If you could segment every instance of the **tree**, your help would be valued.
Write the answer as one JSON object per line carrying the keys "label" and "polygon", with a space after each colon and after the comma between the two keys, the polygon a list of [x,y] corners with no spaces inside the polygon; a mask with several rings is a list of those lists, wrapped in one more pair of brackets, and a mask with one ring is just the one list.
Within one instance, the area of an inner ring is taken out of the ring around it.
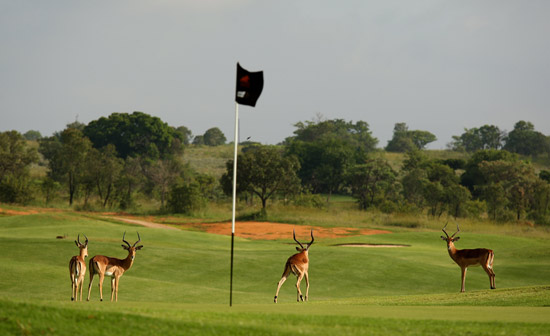
{"label": "tree", "polygon": [[523,121],[519,121],[514,125],[514,130],[509,133],[505,140],[506,143],[503,149],[523,155],[537,155],[545,153],[550,153],[550,139],[540,132],[535,131],[533,123]]}
{"label": "tree", "polygon": [[67,128],[58,136],[42,139],[40,143],[39,150],[49,162],[48,162],[50,170],[49,174],[52,179],[66,184],[69,192],[69,204],[72,205],[78,189],[82,181],[86,167],[86,158],[92,145],[89,139],[83,136],[80,130],[73,128]]}
{"label": "tree", "polygon": [[342,139],[328,137],[311,142],[294,141],[288,148],[287,155],[293,155],[299,158],[301,168],[298,175],[305,185],[315,193],[327,193],[329,199],[333,192],[337,192],[345,181],[346,170],[356,163],[355,157],[356,153],[350,145]]}
{"label": "tree", "polygon": [[[252,193],[259,197],[261,201],[263,211],[265,211],[267,200],[277,193],[283,192],[287,194],[299,190],[300,181],[297,175],[297,171],[300,166],[298,160],[293,156],[284,156],[281,150],[275,147],[269,146],[260,146],[238,156],[237,179],[237,190],[239,193],[246,192]],[[228,171],[222,175],[221,181],[224,191],[227,195],[231,195],[232,191],[233,165],[233,160],[229,160],[226,165]]]}
{"label": "tree", "polygon": [[29,165],[38,161],[38,157],[35,149],[27,146],[25,140],[21,134],[16,131],[9,131],[0,133],[0,182],[5,181],[10,176],[17,176],[25,173],[24,170],[28,168]]}
{"label": "tree", "polygon": [[491,182],[479,187],[480,193],[480,197],[484,200],[487,205],[487,212],[490,219],[496,220],[500,218],[504,218],[503,213],[507,206],[507,199],[505,195],[505,191],[503,185],[500,183]]}
{"label": "tree", "polygon": [[440,217],[444,211],[452,214],[456,217],[459,215],[461,206],[470,198],[470,194],[467,189],[459,185],[459,178],[455,173],[453,169],[446,165],[440,163],[434,160],[429,163],[426,167],[428,181],[425,185],[424,193],[427,203],[430,207],[430,215]]}
{"label": "tree", "polygon": [[539,178],[547,182],[550,182],[550,171],[546,170],[541,170],[539,173]]}
{"label": "tree", "polygon": [[7,202],[26,202],[31,196],[30,192],[29,169],[31,164],[38,162],[37,150],[28,146],[23,136],[16,131],[8,131],[0,133],[0,201]]}
{"label": "tree", "polygon": [[204,136],[202,135],[199,135],[195,136],[192,143],[194,144],[192,145],[203,145],[205,144],[204,140]]}
{"label": "tree", "polygon": [[420,150],[425,149],[426,145],[437,140],[436,136],[433,134],[427,131],[418,130],[414,130],[409,132],[412,141],[416,147],[416,148]]}
{"label": "tree", "polygon": [[[299,122],[294,125],[297,128],[294,132],[295,136],[287,138],[285,141],[287,144],[294,141],[300,141],[309,143],[313,143],[319,140],[329,138],[337,138],[349,144],[353,148],[360,153],[366,153],[374,151],[378,141],[377,139],[372,137],[372,133],[369,129],[369,124],[361,120],[355,123],[347,122],[342,119],[315,121]],[[366,157],[361,156],[361,160]]]}
{"label": "tree", "polygon": [[127,157],[124,161],[124,165],[119,177],[116,181],[114,198],[118,201],[121,208],[124,209],[130,208],[134,204],[133,198],[134,192],[140,188],[145,182],[145,178],[142,166],[142,158],[137,158]]}
{"label": "tree", "polygon": [[499,160],[510,161],[517,161],[518,159],[517,155],[504,150],[480,150],[473,154],[466,164],[464,173],[460,176],[460,184],[468,188],[474,197],[475,198],[479,197],[479,187],[487,183],[484,175],[480,170],[480,163],[484,161],[495,161]]}
{"label": "tree", "polygon": [[226,140],[225,136],[219,128],[216,127],[208,129],[204,134],[203,137],[204,144],[208,146],[217,146],[225,144]]}
{"label": "tree", "polygon": [[438,139],[431,133],[427,131],[415,130],[409,131],[406,123],[396,123],[394,127],[394,131],[392,139],[388,143],[385,149],[390,152],[407,152],[416,149],[424,149],[426,145]]}
{"label": "tree", "polygon": [[42,179],[40,187],[42,192],[44,195],[45,199],[45,203],[47,204],[51,201],[55,194],[61,187],[60,183],[56,181],[54,181],[51,177],[47,176],[46,177]]}
{"label": "tree", "polygon": [[23,137],[27,140],[29,140],[36,141],[43,137],[42,136],[40,132],[35,130],[30,130],[23,134]]}
{"label": "tree", "polygon": [[420,151],[408,152],[402,168],[403,175],[402,182],[404,198],[410,203],[414,204],[418,209],[428,206],[430,216],[439,217],[446,211],[453,216],[458,217],[462,213],[462,209],[471,196],[469,191],[464,187],[459,184],[459,178],[451,167],[445,163],[430,159]]}
{"label": "tree", "polygon": [[550,184],[547,180],[540,179],[534,182],[533,188],[533,192],[531,196],[530,203],[530,209],[529,218],[533,219],[539,223],[547,225],[550,224]]}
{"label": "tree", "polygon": [[453,184],[446,188],[445,192],[445,196],[447,203],[447,209],[449,214],[456,218],[465,216],[465,206],[471,198],[471,194],[467,188],[457,183],[458,184]]}
{"label": "tree", "polygon": [[146,174],[153,184],[154,188],[159,194],[161,202],[161,209],[165,208],[166,197],[170,189],[170,186],[175,184],[182,174],[183,170],[183,165],[178,159],[163,159],[153,162],[147,169]]}
{"label": "tree", "polygon": [[[480,163],[480,170],[486,179],[488,185],[484,187],[484,196],[488,203],[499,202],[504,205],[507,209],[514,212],[517,220],[521,219],[530,206],[529,202],[532,198],[538,178],[535,173],[532,165],[519,161],[514,162],[498,160],[499,161],[485,161]],[[496,219],[498,215],[495,203],[493,213],[493,218]],[[500,194],[497,196],[489,195],[488,191]],[[501,202],[504,197],[507,202]]]}
{"label": "tree", "polygon": [[183,144],[186,145],[190,144],[193,137],[191,130],[184,126],[180,126],[175,129],[175,130],[177,134],[179,134]]}
{"label": "tree", "polygon": [[480,150],[492,149],[496,150],[501,148],[503,140],[505,136],[505,132],[501,131],[497,126],[491,125],[485,125],[479,128],[465,129],[465,132],[459,136],[453,136],[453,141],[448,145],[452,150],[461,151],[474,152]]}
{"label": "tree", "polygon": [[351,188],[353,197],[356,198],[360,209],[365,210],[372,206],[376,206],[385,200],[390,198],[395,186],[397,174],[386,161],[380,158],[366,160],[368,161],[364,164],[360,165],[355,165],[350,171],[347,177],[349,184]]}
{"label": "tree", "polygon": [[355,164],[365,162],[368,153],[374,151],[377,140],[373,138],[366,122],[362,121],[355,123],[345,121],[341,119],[323,121],[300,123],[294,124],[297,128],[294,132],[295,136],[285,139],[286,154],[296,156],[300,163],[300,169],[298,175],[306,187],[316,193],[327,193],[329,198],[332,193],[338,191],[345,180],[345,175],[348,168]]}
{"label": "tree", "polygon": [[425,154],[418,150],[416,151],[411,151],[406,154],[406,158],[403,163],[402,170],[401,168],[402,176],[401,180],[403,191],[403,197],[407,203],[415,205],[418,209],[423,209],[425,202],[424,192],[425,186],[428,182],[426,167],[428,165],[429,161]]}
{"label": "tree", "polygon": [[104,208],[115,191],[115,186],[123,168],[123,160],[117,157],[117,154],[114,146],[110,144],[98,150],[94,149],[91,149],[87,157],[87,166],[85,173],[87,179],[92,187],[95,188]]}
{"label": "tree", "polygon": [[179,152],[183,149],[177,143],[181,143],[180,136],[175,129],[162,122],[160,118],[151,116],[142,112],[133,112],[132,114],[124,113],[112,113],[108,118],[102,117],[100,119],[90,122],[84,129],[84,133],[92,142],[95,148],[101,148],[109,144],[114,145],[119,156],[124,159],[130,156],[133,157],[142,156],[154,159],[162,158]]}

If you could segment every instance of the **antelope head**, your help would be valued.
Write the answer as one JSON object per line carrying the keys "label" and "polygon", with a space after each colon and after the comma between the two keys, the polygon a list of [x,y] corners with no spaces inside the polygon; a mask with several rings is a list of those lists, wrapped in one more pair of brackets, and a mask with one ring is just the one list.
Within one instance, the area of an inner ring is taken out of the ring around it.
{"label": "antelope head", "polygon": [[296,242],[299,246],[300,247],[296,247],[296,250],[300,252],[308,251],[309,247],[313,244],[314,240],[313,233],[311,229],[311,242],[310,242],[304,247],[296,238],[295,234],[295,230],[293,230],[293,237]]}
{"label": "antelope head", "polygon": [[457,231],[453,234],[450,237],[448,234],[445,229],[448,223],[446,223],[445,227],[441,230],[445,233],[446,237],[442,236],[440,237],[444,240],[449,244],[450,244],[455,241],[457,241],[461,238],[459,237],[454,237],[460,230],[457,222]]}
{"label": "antelope head", "polygon": [[81,254],[83,257],[87,257],[88,255],[87,247],[88,243],[88,239],[86,235],[84,235],[86,239],[83,245],[79,239],[79,234],[76,241],[75,239],[75,242],[76,246],[81,250]]}
{"label": "antelope head", "polygon": [[122,240],[126,245],[120,245],[124,248],[123,249],[127,250],[132,260],[135,258],[136,251],[142,249],[143,247],[143,245],[136,246],[141,240],[139,234],[139,232],[137,232],[138,237],[138,241],[136,241],[133,245],[129,245],[131,244],[125,240],[125,232],[124,232]]}

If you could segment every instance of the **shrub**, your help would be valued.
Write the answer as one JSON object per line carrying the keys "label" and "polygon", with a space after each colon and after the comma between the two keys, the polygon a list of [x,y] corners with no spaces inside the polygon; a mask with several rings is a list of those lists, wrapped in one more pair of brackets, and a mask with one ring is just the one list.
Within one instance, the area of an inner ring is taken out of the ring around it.
{"label": "shrub", "polygon": [[201,193],[200,186],[196,183],[192,183],[188,184],[178,185],[172,187],[169,198],[168,203],[168,207],[172,212],[177,213],[181,213],[188,214],[194,210],[198,210],[202,208],[206,205],[206,200]]}
{"label": "shrub", "polygon": [[325,207],[326,206],[326,202],[323,197],[319,194],[312,194],[309,192],[303,192],[298,195],[294,197],[293,201],[292,201],[294,205],[304,207],[316,208],[321,209]]}

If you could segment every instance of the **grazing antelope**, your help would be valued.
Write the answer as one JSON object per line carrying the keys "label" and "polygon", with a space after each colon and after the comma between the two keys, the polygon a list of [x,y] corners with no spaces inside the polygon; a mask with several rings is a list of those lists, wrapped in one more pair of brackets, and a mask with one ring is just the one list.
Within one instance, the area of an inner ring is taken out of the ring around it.
{"label": "grazing antelope", "polygon": [[118,291],[119,279],[124,273],[126,271],[131,268],[135,257],[136,251],[142,249],[143,245],[136,246],[141,240],[138,232],[138,240],[132,245],[125,240],[125,232],[122,239],[122,241],[128,246],[121,245],[124,249],[128,251],[128,256],[124,259],[120,259],[99,255],[94,256],[89,262],[90,276],[87,301],[89,301],[94,274],[99,274],[99,284],[100,300],[103,301],[102,290],[103,281],[105,276],[111,277],[111,301],[113,301],[113,296],[116,302],[118,299]]}
{"label": "grazing antelope", "polygon": [[454,242],[458,241],[461,237],[453,237],[460,231],[457,223],[457,230],[453,235],[449,236],[445,230],[447,223],[443,229],[442,229],[446,236],[447,237],[441,236],[442,239],[446,241],[449,255],[460,267],[462,272],[462,279],[461,292],[465,292],[465,280],[467,268],[469,266],[474,266],[481,265],[489,277],[491,289],[495,289],[495,274],[493,270],[493,263],[494,255],[493,250],[483,248],[471,249],[456,249]]}
{"label": "grazing antelope", "polygon": [[294,229],[293,232],[293,237],[296,242],[300,247],[296,247],[296,250],[300,252],[293,255],[287,260],[282,277],[278,283],[276,293],[274,297],[274,302],[277,303],[278,294],[280,289],[282,285],[286,280],[291,272],[297,276],[297,281],[296,285],[297,291],[297,301],[304,301],[300,288],[300,283],[305,276],[306,284],[306,290],[305,301],[309,300],[308,299],[309,286],[308,271],[309,262],[308,255],[308,250],[314,241],[313,233],[311,230],[311,242],[307,244],[305,248],[296,238]]}
{"label": "grazing antelope", "polygon": [[87,247],[88,243],[88,238],[84,235],[86,239],[84,244],[80,243],[78,234],[77,240],[75,240],[75,245],[79,248],[80,252],[78,256],[73,256],[70,261],[69,266],[70,276],[72,289],[71,296],[71,301],[78,301],[78,292],[80,288],[80,299],[82,302],[82,294],[84,277],[86,272],[86,266],[85,259],[88,255]]}

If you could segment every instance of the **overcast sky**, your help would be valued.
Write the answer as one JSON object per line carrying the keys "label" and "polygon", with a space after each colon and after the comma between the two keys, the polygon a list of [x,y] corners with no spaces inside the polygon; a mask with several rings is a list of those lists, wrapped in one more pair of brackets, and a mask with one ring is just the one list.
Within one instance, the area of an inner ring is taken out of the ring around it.
{"label": "overcast sky", "polygon": [[410,128],[430,131],[439,139],[428,148],[444,148],[453,135],[461,135],[465,129],[491,124],[509,132],[518,120],[531,121],[539,132],[550,135],[550,1],[462,0],[347,1],[171,0],[82,1],[0,0],[0,131],[15,130],[22,132],[38,130],[46,137],[76,120],[85,124],[114,112],[141,111],[160,118],[172,126],[186,126],[197,136],[212,127],[219,127],[230,141],[234,135],[234,101],[236,62],[251,71],[264,70],[264,90],[255,108],[240,106],[241,137],[267,144],[274,144],[293,134],[296,122],[316,119],[319,114],[328,119],[340,118],[349,121],[365,120],[382,148],[392,136],[394,123],[405,122]]}

